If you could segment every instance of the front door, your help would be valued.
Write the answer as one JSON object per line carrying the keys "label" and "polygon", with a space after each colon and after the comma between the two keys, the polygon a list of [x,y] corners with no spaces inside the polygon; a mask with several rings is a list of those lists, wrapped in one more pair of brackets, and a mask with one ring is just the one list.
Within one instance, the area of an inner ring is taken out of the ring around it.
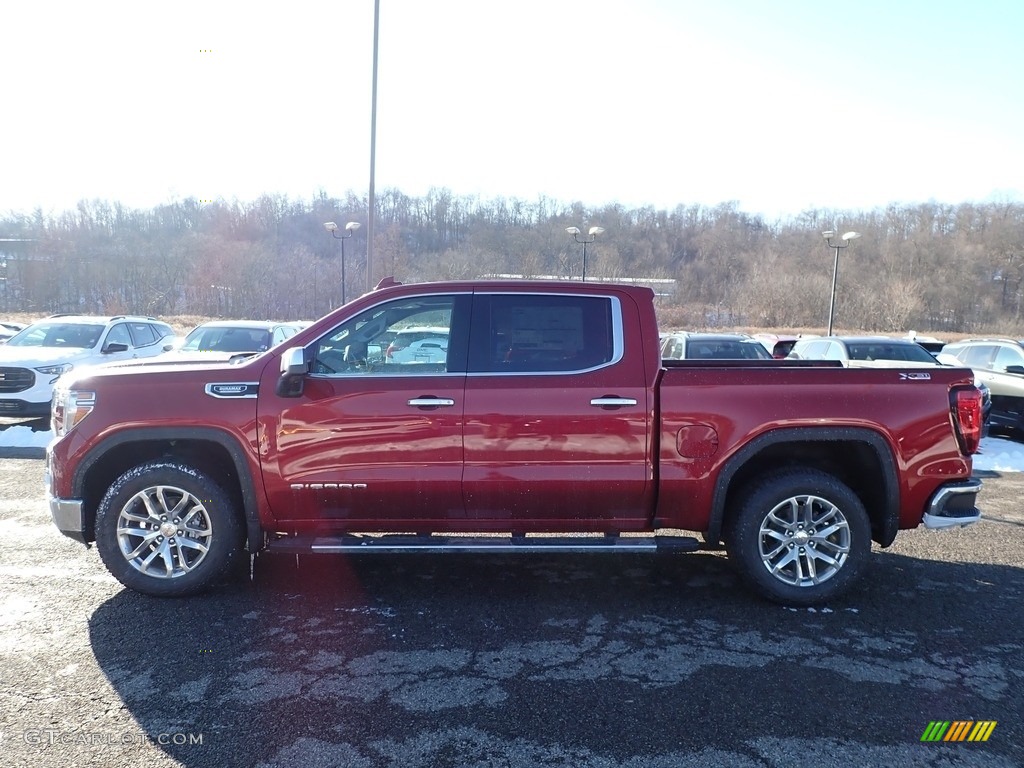
{"label": "front door", "polygon": [[[468,294],[405,297],[366,309],[306,347],[311,369],[299,399],[274,396],[272,383],[265,383],[260,396],[260,423],[266,439],[264,474],[271,507],[279,520],[321,521],[324,527],[413,531],[427,528],[425,521],[465,517],[461,491],[466,335],[470,298]],[[387,354],[392,341],[400,335],[415,335],[418,328],[431,328],[432,337],[449,340],[446,351],[425,356]]]}

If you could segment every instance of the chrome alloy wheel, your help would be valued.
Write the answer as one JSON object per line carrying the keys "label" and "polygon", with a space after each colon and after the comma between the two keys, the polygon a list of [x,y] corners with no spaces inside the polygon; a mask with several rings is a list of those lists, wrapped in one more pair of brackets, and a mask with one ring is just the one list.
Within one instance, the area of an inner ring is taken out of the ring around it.
{"label": "chrome alloy wheel", "polygon": [[201,501],[190,493],[174,486],[158,485],[140,491],[130,498],[119,514],[116,531],[118,543],[123,557],[134,569],[147,576],[162,579],[172,579],[188,573],[198,566],[206,556],[213,536],[213,530],[209,514]]}
{"label": "chrome alloy wheel", "polygon": [[786,584],[799,587],[809,587],[826,581],[837,574],[846,561],[850,551],[851,541],[850,525],[840,509],[828,500],[814,495],[797,495],[783,501],[773,508],[762,521],[759,532],[759,553],[763,564],[773,577]]}

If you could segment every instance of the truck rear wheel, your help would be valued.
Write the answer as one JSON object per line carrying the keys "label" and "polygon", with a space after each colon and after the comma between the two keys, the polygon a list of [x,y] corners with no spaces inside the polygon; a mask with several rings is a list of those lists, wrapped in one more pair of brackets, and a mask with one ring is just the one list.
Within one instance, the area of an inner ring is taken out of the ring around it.
{"label": "truck rear wheel", "polygon": [[843,594],[863,573],[870,555],[870,523],[863,504],[850,488],[829,474],[815,470],[793,470],[759,480],[743,491],[732,511],[724,532],[727,553],[753,588],[773,601],[793,606],[807,606],[821,603]]}
{"label": "truck rear wheel", "polygon": [[183,596],[197,593],[205,589],[225,572],[234,556],[241,549],[242,532],[238,517],[227,493],[209,477],[188,465],[170,461],[154,461],[134,468],[122,475],[107,491],[98,508],[96,522],[96,542],[99,553],[108,570],[126,587],[154,596]]}

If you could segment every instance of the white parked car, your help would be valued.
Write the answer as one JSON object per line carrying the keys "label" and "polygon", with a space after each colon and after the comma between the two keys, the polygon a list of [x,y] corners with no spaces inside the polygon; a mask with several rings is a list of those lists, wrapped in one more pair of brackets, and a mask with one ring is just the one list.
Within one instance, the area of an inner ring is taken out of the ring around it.
{"label": "white parked car", "polygon": [[106,317],[75,315],[56,315],[31,324],[0,347],[0,415],[48,416],[54,383],[63,374],[75,368],[156,356],[171,349],[175,334],[170,325],[149,317],[124,316]]}
{"label": "white parked car", "polygon": [[449,329],[440,327],[415,327],[399,330],[385,351],[385,363],[446,363],[449,338]]}
{"label": "white parked car", "polygon": [[307,325],[301,322],[247,321],[249,320],[219,320],[204,323],[193,329],[169,357],[184,355],[191,357],[228,359],[235,355],[261,353],[289,338]]}
{"label": "white parked car", "polygon": [[0,344],[6,343],[9,339],[18,333],[26,327],[24,324],[12,322],[13,321],[0,321]]}

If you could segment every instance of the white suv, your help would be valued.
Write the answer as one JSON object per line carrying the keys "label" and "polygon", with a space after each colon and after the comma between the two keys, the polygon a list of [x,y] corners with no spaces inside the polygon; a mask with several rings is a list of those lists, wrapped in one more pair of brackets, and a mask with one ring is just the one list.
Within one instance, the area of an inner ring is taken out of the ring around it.
{"label": "white suv", "polygon": [[446,363],[449,338],[449,329],[442,327],[413,327],[399,330],[385,351],[385,363]]}
{"label": "white suv", "polygon": [[124,316],[106,317],[71,315],[55,315],[31,324],[0,347],[0,415],[48,416],[54,383],[64,373],[83,366],[155,356],[171,349],[175,334],[171,326],[153,318]]}

